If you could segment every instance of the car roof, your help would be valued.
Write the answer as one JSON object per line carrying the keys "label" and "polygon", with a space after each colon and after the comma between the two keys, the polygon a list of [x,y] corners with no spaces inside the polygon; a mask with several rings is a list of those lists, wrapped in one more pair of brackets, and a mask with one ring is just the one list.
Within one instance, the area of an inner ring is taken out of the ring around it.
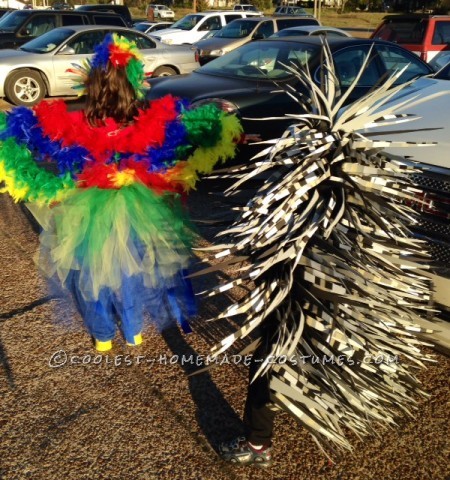
{"label": "car roof", "polygon": [[[390,42],[384,40],[350,37],[330,37],[326,39],[331,49],[338,48],[344,46],[357,44],[362,45],[366,44],[369,45],[373,44],[395,46]],[[323,44],[323,39],[319,36],[290,36],[288,37],[270,37],[258,41],[263,42],[273,41],[274,42],[289,42],[306,43],[315,45],[319,45]],[[402,48],[399,45],[398,48]]]}
{"label": "car roof", "polygon": [[50,30],[53,31],[60,29],[68,29],[72,30],[76,32],[85,31],[112,29],[117,30],[121,30],[129,32],[138,33],[142,33],[132,28],[124,27],[125,26],[107,25],[73,25],[69,26],[58,27],[55,29]]}
{"label": "car roof", "polygon": [[283,30],[288,30],[293,31],[297,30],[308,31],[325,30],[338,31],[343,31],[342,29],[333,27],[317,25],[296,25],[298,26],[286,27],[288,28],[283,28]]}

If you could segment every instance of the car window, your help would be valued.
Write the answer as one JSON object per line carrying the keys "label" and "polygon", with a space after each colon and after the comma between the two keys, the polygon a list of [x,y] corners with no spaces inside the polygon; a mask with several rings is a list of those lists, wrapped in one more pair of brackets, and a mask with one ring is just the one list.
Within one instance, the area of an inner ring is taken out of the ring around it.
{"label": "car window", "polygon": [[59,28],[51,31],[26,43],[20,47],[20,50],[36,53],[46,53],[54,50],[58,47],[75,33],[73,29],[63,28]]}
{"label": "car window", "polygon": [[56,17],[48,15],[36,15],[29,20],[20,31],[21,35],[37,37],[55,28],[56,28]]}
{"label": "car window", "polygon": [[237,14],[228,14],[224,15],[224,16],[226,24],[228,24],[233,21],[236,20],[241,19],[242,17],[241,15]]}
{"label": "car window", "polygon": [[[364,45],[365,46],[348,47],[334,53],[333,57],[337,76],[339,80],[341,87],[349,87],[356,78],[369,52],[369,45]],[[380,72],[377,62],[372,60],[368,62],[364,71],[357,84],[357,86],[363,87],[369,87],[377,83],[383,72]],[[316,76],[320,73],[316,70]]]}
{"label": "car window", "polygon": [[148,37],[132,31],[121,31],[116,33],[135,43],[138,49],[152,49],[156,47],[156,45],[154,41]]}
{"label": "car window", "polygon": [[95,14],[94,16],[93,14],[94,24],[99,25],[106,25],[125,26],[124,18],[119,15],[112,15],[106,16],[99,14]]}
{"label": "car window", "polygon": [[230,52],[201,67],[200,71],[206,73],[222,76],[230,76],[251,79],[264,79],[268,80],[277,79],[285,79],[292,78],[294,74],[289,68],[302,66],[311,59],[311,57],[318,54],[320,46],[291,43],[287,44],[280,42],[270,42],[266,41],[258,43],[253,42]]}
{"label": "car window", "polygon": [[228,24],[221,29],[216,33],[215,37],[222,38],[244,38],[251,34],[257,24],[256,22],[250,21],[245,19],[241,19],[232,22]]}
{"label": "car window", "polygon": [[102,42],[107,32],[106,30],[97,30],[93,31],[84,32],[78,35],[67,44],[67,48],[72,48],[76,54],[93,54],[95,46]]}
{"label": "car window", "polygon": [[62,14],[61,17],[63,26],[67,26],[80,25],[87,24],[85,15],[66,15]]}
{"label": "car window", "polygon": [[447,65],[438,72],[438,74],[436,74],[435,78],[447,80],[450,80],[450,63],[447,64]]}
{"label": "car window", "polygon": [[7,15],[2,17],[0,21],[0,30],[13,31],[23,23],[26,18],[29,18],[30,14],[26,11],[22,11],[18,10],[20,11],[15,11]]}
{"label": "car window", "polygon": [[259,38],[266,38],[273,34],[274,32],[274,25],[272,21],[266,21],[259,25],[255,33],[255,35]]}
{"label": "car window", "polygon": [[414,19],[401,21],[390,21],[381,26],[372,38],[385,40],[400,43],[421,44],[423,40],[426,28],[427,22],[426,20],[418,21]]}
{"label": "car window", "polygon": [[204,17],[203,15],[193,14],[189,14],[191,15],[187,15],[173,24],[172,28],[176,28],[187,31],[192,30]]}
{"label": "car window", "polygon": [[200,31],[204,31],[219,30],[221,27],[221,21],[219,16],[213,16],[206,18],[204,22],[200,24],[198,30]]}
{"label": "car window", "polygon": [[430,73],[426,66],[413,54],[410,54],[403,49],[393,46],[390,47],[386,46],[378,45],[377,50],[387,72],[390,74],[407,66],[408,68],[396,82],[396,84],[401,84],[415,77],[426,75]]}
{"label": "car window", "polygon": [[436,21],[434,34],[432,40],[432,45],[449,44],[450,42],[450,21]]}
{"label": "car window", "polygon": [[133,28],[137,30],[142,32],[146,32],[148,29],[152,27],[150,24],[140,23],[136,23]]}

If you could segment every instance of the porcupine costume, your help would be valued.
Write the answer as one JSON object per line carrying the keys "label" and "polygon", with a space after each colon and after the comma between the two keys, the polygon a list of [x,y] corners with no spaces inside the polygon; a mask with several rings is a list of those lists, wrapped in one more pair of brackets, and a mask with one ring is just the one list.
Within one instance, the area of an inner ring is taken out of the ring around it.
{"label": "porcupine costume", "polygon": [[[416,201],[419,191],[410,181],[410,173],[421,174],[411,163],[382,153],[387,146],[408,146],[401,142],[375,141],[357,131],[413,120],[413,115],[394,113],[407,104],[388,105],[390,98],[403,87],[393,86],[403,71],[396,73],[381,86],[342,111],[342,106],[361,76],[367,60],[349,90],[340,96],[329,47],[323,44],[324,81],[320,87],[315,84],[307,69],[300,71],[286,65],[310,91],[310,98],[297,99],[307,114],[292,117],[293,123],[277,141],[250,164],[227,171],[238,181],[225,193],[238,199],[240,189],[257,176],[264,178],[231,226],[219,235],[220,244],[213,247],[217,264],[206,271],[240,267],[238,278],[203,293],[206,297],[220,294],[242,284],[253,285],[248,294],[231,305],[215,319],[245,317],[235,331],[211,350],[217,357],[244,338],[247,342],[246,353],[256,352],[259,362],[253,366],[249,395],[253,384],[266,378],[270,403],[294,416],[310,433],[328,455],[352,449],[345,433],[346,428],[359,436],[375,433],[378,425],[394,425],[398,409],[408,412],[416,405],[415,395],[425,395],[410,365],[421,366],[431,358],[420,351],[418,317],[430,311],[430,283],[417,269],[429,262],[424,242],[413,237],[408,227],[414,220],[409,202]],[[240,448],[237,438],[227,446],[228,452]],[[419,98],[406,105],[412,109]]]}

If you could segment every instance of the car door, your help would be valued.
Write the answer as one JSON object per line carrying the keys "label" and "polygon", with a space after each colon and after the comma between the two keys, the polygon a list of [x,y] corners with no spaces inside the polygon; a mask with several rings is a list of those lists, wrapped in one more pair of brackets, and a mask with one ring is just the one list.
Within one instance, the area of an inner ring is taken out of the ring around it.
{"label": "car door", "polygon": [[22,45],[30,40],[39,36],[57,27],[57,17],[54,15],[43,14],[35,14],[23,26],[18,33],[17,38],[17,45]]}
{"label": "car door", "polygon": [[143,57],[145,65],[145,72],[148,73],[152,72],[160,65],[165,62],[164,61],[165,52],[170,51],[170,47],[158,49],[155,41],[147,36],[146,35],[142,35],[135,31],[126,31],[124,30],[119,33],[130,41],[135,42],[136,45]]}
{"label": "car door", "polygon": [[75,95],[78,93],[73,89],[74,83],[74,74],[66,70],[73,68],[73,64],[82,65],[86,59],[92,58],[94,51],[94,47],[98,44],[102,42],[109,30],[95,30],[82,32],[75,36],[70,38],[55,54],[53,58],[53,66],[55,82],[54,91],[54,95]]}

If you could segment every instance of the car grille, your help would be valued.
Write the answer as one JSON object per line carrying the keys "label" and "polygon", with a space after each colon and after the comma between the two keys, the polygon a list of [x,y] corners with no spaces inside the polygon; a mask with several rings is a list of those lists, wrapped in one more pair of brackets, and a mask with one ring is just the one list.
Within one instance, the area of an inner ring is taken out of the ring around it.
{"label": "car grille", "polygon": [[411,175],[412,179],[416,185],[424,191],[423,195],[420,202],[413,203],[412,206],[417,213],[417,224],[412,228],[416,233],[427,241],[433,262],[433,269],[437,274],[450,278],[450,177],[448,170],[440,169],[427,170],[420,175]]}

